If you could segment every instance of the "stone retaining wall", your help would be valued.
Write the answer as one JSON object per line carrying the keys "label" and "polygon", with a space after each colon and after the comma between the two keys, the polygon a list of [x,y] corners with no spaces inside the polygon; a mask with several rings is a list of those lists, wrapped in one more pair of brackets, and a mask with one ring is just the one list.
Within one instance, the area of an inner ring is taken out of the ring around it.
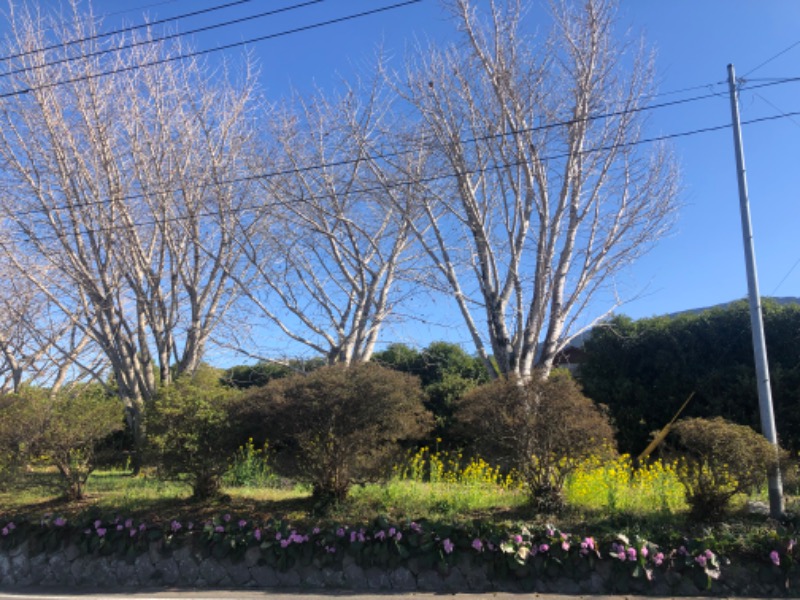
{"label": "stone retaining wall", "polygon": [[9,589],[33,586],[54,586],[74,588],[157,587],[214,588],[286,588],[448,592],[525,591],[573,594],[602,594],[610,592],[629,592],[654,595],[777,596],[798,596],[800,577],[794,575],[788,587],[777,572],[764,565],[744,565],[724,567],[720,578],[707,590],[705,580],[696,573],[683,574],[670,571],[659,573],[654,581],[623,578],[613,570],[611,561],[599,561],[578,580],[557,576],[535,578],[492,580],[485,567],[475,565],[466,558],[445,572],[417,568],[412,558],[407,565],[391,569],[361,568],[352,557],[345,557],[337,568],[325,567],[316,562],[281,572],[263,562],[259,548],[250,548],[241,560],[215,559],[187,546],[165,554],[158,543],[151,543],[149,551],[127,559],[114,556],[85,555],[73,544],[54,552],[31,554],[27,542],[11,550],[0,552],[0,587]]}

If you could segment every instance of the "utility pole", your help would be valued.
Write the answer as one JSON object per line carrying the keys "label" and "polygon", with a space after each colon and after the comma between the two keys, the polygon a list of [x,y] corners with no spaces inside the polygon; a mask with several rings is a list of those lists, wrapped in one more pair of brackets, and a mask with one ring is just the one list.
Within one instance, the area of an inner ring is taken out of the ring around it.
{"label": "utility pole", "polygon": [[[755,358],[761,426],[763,435],[775,447],[776,459],[778,452],[778,442],[771,394],[765,337],[756,268],[745,168],[734,65],[728,64],[728,76],[731,104],[741,215],[748,288],[752,334]],[[783,492],[780,468],[777,462],[768,475],[768,481],[770,508],[770,516],[775,519],[783,518],[784,509]]]}

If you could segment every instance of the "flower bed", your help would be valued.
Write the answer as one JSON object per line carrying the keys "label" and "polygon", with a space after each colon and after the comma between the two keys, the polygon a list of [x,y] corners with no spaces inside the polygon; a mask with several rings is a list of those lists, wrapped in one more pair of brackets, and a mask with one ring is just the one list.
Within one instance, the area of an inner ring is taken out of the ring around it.
{"label": "flower bed", "polygon": [[79,524],[51,515],[35,523],[0,523],[0,587],[35,585],[108,586],[150,585],[267,587],[294,586],[364,589],[455,591],[509,590],[576,593],[628,592],[666,594],[776,595],[798,593],[800,578],[794,567],[798,551],[794,540],[773,540],[771,553],[761,559],[721,558],[711,549],[689,541],[676,548],[662,548],[646,540],[615,536],[606,540],[563,532],[553,527],[534,532],[524,527],[513,530],[478,525],[470,529],[423,522],[391,523],[380,518],[368,527],[335,526],[304,531],[280,521],[258,523],[226,515],[205,523],[173,522],[159,526],[123,518]]}

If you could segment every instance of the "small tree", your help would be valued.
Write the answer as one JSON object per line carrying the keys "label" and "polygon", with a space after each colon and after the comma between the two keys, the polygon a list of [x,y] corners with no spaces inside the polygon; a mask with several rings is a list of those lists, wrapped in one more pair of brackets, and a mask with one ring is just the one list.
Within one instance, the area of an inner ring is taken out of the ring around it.
{"label": "small tree", "polygon": [[165,388],[160,391],[155,402],[148,406],[147,421],[151,454],[157,464],[162,475],[169,478],[184,476],[191,482],[194,499],[203,499],[213,496],[220,488],[222,476],[229,466],[228,459],[241,441],[231,419],[231,414],[241,396],[240,392],[224,386],[220,381],[220,371],[203,365],[195,375],[179,378],[174,385]]}
{"label": "small tree", "polygon": [[547,379],[534,378],[524,383],[514,379],[499,380],[480,387],[465,395],[459,403],[455,417],[458,429],[464,438],[474,440],[475,448],[482,456],[492,459],[508,469],[517,469],[527,486],[531,500],[538,509],[550,511],[562,508],[562,491],[567,475],[583,460],[593,454],[613,453],[613,430],[606,414],[585,396],[567,373],[557,372]]}
{"label": "small tree", "polygon": [[402,442],[421,438],[430,430],[431,420],[422,403],[422,393],[417,378],[369,363],[349,367],[337,365],[322,368],[310,374],[277,380],[251,394],[250,405],[261,406],[261,417],[276,450],[277,467],[287,475],[299,478],[313,485],[315,497],[323,504],[343,500],[352,484],[375,480],[387,475],[398,454]]}
{"label": "small tree", "polygon": [[765,438],[749,427],[735,424],[720,417],[710,419],[696,418],[681,420],[674,426],[672,434],[677,440],[677,449],[683,453],[682,465],[678,472],[679,478],[685,489],[692,516],[704,520],[719,518],[729,510],[731,500],[736,494],[749,492],[765,483],[768,471],[780,459],[780,452]]}
{"label": "small tree", "polygon": [[121,404],[98,385],[79,385],[50,396],[45,390],[25,389],[19,394],[7,397],[0,411],[0,419],[4,424],[3,429],[5,433],[0,435],[5,450],[18,461],[24,461],[34,457],[42,457],[49,463],[56,467],[61,476],[62,488],[67,499],[76,500],[83,498],[85,484],[96,465],[97,457],[96,449],[100,442],[111,434],[122,429],[124,419]]}

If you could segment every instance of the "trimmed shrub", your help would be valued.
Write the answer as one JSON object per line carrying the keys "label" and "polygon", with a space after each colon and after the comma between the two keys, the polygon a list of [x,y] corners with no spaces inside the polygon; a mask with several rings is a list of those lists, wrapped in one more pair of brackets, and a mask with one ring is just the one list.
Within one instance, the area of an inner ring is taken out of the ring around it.
{"label": "trimmed shrub", "polygon": [[154,401],[147,407],[146,418],[149,451],[152,461],[157,464],[160,475],[167,478],[186,477],[191,484],[194,499],[206,499],[218,493],[222,477],[229,468],[229,459],[241,441],[239,433],[234,426],[231,416],[242,393],[220,384],[220,371],[203,365],[194,375],[179,378],[174,384],[159,391]]}
{"label": "trimmed shrub", "polygon": [[111,396],[99,385],[79,385],[51,396],[44,390],[27,389],[19,394],[6,397],[0,408],[0,421],[4,424],[0,429],[0,444],[16,465],[34,458],[41,460],[56,467],[61,476],[62,490],[66,498],[72,500],[81,499],[86,481],[97,464],[98,456],[97,450],[103,440],[123,427],[123,408],[118,399]]}
{"label": "trimmed shrub", "polygon": [[525,383],[515,380],[499,380],[480,387],[467,394],[460,400],[455,417],[460,436],[473,441],[475,451],[492,462],[517,471],[527,486],[531,501],[538,510],[550,512],[563,508],[563,489],[567,477],[580,463],[591,455],[613,455],[613,430],[606,414],[580,391],[579,387],[567,373],[555,372],[547,379],[536,377]]}
{"label": "trimmed shrub", "polygon": [[324,367],[304,376],[298,375],[274,381],[263,388],[252,392],[247,402],[247,419],[253,419],[256,407],[275,452],[276,466],[280,473],[311,484],[320,506],[344,499],[353,484],[379,480],[388,476],[401,451],[401,443],[425,437],[431,426],[431,418],[422,404],[423,395],[417,378],[370,363],[347,367],[342,365]]}
{"label": "trimmed shrub", "polygon": [[690,506],[692,516],[701,520],[714,519],[722,516],[728,511],[731,499],[737,494],[750,492],[766,482],[768,471],[776,466],[781,453],[761,435],[748,426],[735,424],[720,417],[711,419],[695,418],[681,420],[675,424],[671,432],[676,450],[682,454],[682,465],[678,471],[679,479],[685,490],[687,502]]}

